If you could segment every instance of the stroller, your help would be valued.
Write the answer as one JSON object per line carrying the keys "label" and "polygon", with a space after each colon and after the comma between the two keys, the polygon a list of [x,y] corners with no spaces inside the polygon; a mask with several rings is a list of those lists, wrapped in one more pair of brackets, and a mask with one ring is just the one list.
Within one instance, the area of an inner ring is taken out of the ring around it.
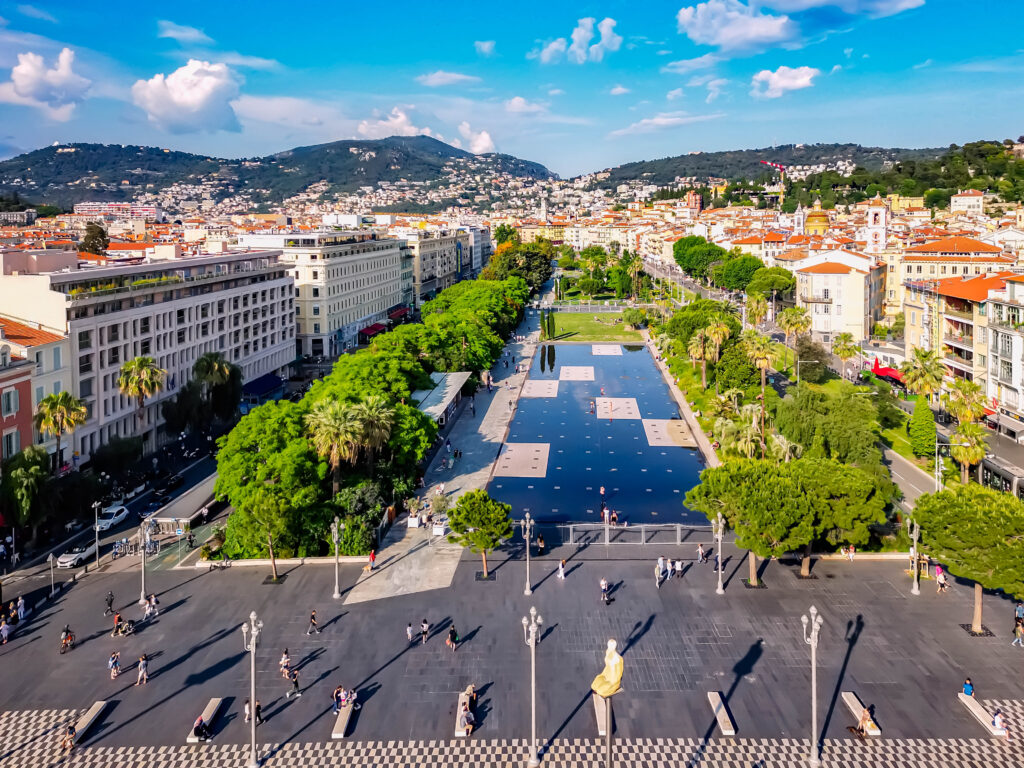
{"label": "stroller", "polygon": [[128,636],[134,634],[136,623],[133,619],[122,620],[118,625],[114,636],[121,637]]}

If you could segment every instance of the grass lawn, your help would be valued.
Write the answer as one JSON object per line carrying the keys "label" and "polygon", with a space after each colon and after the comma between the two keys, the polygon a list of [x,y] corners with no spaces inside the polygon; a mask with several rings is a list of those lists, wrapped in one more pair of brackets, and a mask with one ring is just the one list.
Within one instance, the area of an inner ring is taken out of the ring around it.
{"label": "grass lawn", "polygon": [[[639,331],[627,328],[621,321],[621,313],[603,313],[602,314],[555,312],[556,335],[554,340],[587,342],[616,341],[642,343],[643,339]],[[614,324],[613,320],[620,320],[619,324]]]}

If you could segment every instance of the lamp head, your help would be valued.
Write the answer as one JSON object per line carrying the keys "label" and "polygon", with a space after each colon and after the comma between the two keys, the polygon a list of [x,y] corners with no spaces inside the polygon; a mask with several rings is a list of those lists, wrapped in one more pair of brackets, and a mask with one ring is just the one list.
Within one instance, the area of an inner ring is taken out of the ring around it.
{"label": "lamp head", "polygon": [[528,624],[528,621],[526,617],[522,617],[522,622],[524,629],[525,630]]}

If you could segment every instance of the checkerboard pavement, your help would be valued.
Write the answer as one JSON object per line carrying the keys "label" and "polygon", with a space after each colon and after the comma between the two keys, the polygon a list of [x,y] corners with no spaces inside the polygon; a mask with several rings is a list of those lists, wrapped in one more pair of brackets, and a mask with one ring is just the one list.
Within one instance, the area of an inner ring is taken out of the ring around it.
{"label": "checkerboard pavement", "polygon": [[[217,742],[199,745],[140,747],[79,747],[65,756],[58,747],[63,726],[82,713],[71,710],[0,712],[0,767],[41,768],[59,765],[79,768],[244,768],[248,761],[248,745]],[[527,740],[459,739],[453,740],[362,742],[353,740],[260,745],[262,764],[268,768],[296,768],[320,765],[334,765],[406,768],[473,766],[477,768],[503,768],[523,764],[528,756]],[[824,765],[849,768],[1015,768],[1024,765],[1024,742],[985,738],[955,739],[826,739],[822,754]],[[693,738],[647,739],[616,739],[616,765],[625,768],[801,768],[806,764],[807,740],[794,739]],[[557,739],[542,752],[542,763],[561,768],[593,768],[603,764],[604,742],[598,739]],[[1008,724],[1019,733],[1024,721],[1024,701],[985,700],[987,709],[1002,708],[1008,717]]]}

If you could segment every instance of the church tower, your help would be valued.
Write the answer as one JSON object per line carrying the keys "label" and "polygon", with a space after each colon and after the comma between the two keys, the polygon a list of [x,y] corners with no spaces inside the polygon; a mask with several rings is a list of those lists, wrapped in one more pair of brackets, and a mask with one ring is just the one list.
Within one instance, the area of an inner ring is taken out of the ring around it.
{"label": "church tower", "polygon": [[869,201],[868,205],[865,232],[867,244],[866,253],[877,254],[883,252],[886,246],[888,237],[889,211],[885,201],[881,199],[880,195],[876,194],[876,197]]}

